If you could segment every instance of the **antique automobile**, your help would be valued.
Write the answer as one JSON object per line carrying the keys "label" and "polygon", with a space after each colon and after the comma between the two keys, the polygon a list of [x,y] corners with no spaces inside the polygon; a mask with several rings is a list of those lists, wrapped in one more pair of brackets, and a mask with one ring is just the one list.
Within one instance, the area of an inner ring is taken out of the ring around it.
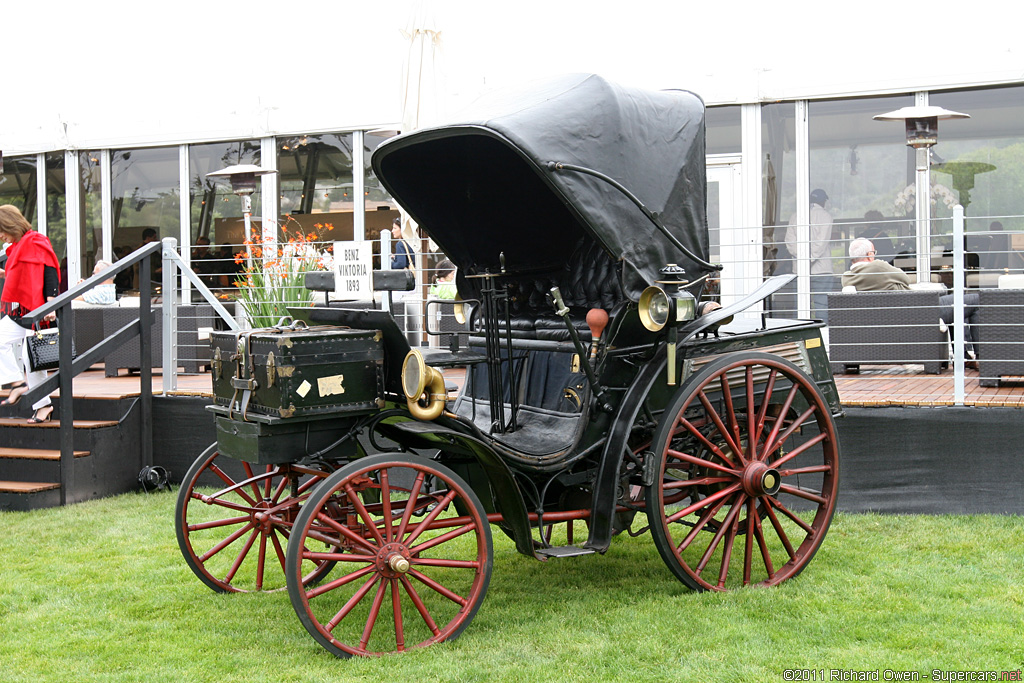
{"label": "antique automobile", "polygon": [[[594,76],[569,76],[483,102],[464,122],[403,134],[382,144],[373,154],[372,167],[389,192],[458,267],[456,315],[467,343],[443,348],[412,348],[388,311],[333,302],[301,310],[274,328],[213,334],[216,441],[193,465],[181,487],[176,513],[177,535],[185,560],[200,579],[215,591],[287,590],[300,621],[317,642],[338,657],[397,652],[454,638],[467,628],[486,595],[493,563],[492,529],[508,537],[518,552],[542,562],[609,551],[618,534],[648,531],[670,572],[695,591],[777,585],[804,570],[825,538],[837,500],[839,446],[834,421],[841,411],[818,321],[777,320],[762,313],[763,300],[793,277],[769,278],[740,300],[715,302],[704,294],[722,267],[710,262],[706,211],[704,104],[685,91],[650,92],[619,87]],[[451,390],[443,373],[464,367],[460,389]]]}

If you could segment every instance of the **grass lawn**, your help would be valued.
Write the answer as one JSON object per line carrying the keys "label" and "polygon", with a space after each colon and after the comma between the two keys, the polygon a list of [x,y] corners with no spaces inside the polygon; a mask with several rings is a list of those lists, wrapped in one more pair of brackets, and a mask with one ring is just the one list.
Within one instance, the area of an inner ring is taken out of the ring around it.
{"label": "grass lawn", "polygon": [[718,594],[693,594],[671,576],[648,536],[617,538],[607,555],[537,562],[516,553],[510,540],[494,530],[495,562],[489,591],[475,619],[458,641],[383,659],[338,660],[321,649],[300,625],[285,592],[250,595],[213,593],[195,578],[178,552],[173,523],[175,494],[134,494],[34,513],[0,513],[0,677],[4,681],[375,681],[784,681],[786,669],[807,669],[832,681],[830,669],[876,672],[885,681],[885,671],[1014,671],[1024,668],[1024,517],[838,515],[819,553],[801,576],[778,588]]}

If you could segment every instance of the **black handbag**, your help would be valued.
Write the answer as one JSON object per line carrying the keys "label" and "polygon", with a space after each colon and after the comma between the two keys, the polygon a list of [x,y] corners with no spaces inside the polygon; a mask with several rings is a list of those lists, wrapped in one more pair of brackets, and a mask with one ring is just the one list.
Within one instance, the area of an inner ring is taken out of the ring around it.
{"label": "black handbag", "polygon": [[[40,330],[35,330],[26,339],[30,368],[34,372],[57,369],[59,365],[59,328],[54,327]],[[73,340],[72,342],[72,360],[75,354]]]}

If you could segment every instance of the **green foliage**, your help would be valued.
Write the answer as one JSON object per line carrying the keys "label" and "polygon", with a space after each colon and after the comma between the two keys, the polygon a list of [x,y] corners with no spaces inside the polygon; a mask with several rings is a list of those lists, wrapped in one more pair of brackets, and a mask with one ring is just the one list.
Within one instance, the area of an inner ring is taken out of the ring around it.
{"label": "green foliage", "polygon": [[775,589],[748,589],[725,594],[690,593],[664,567],[649,537],[617,537],[607,555],[537,562],[516,554],[512,542],[494,527],[495,562],[489,592],[474,621],[458,640],[402,655],[373,659],[338,660],[321,649],[300,625],[286,593],[215,594],[194,578],[177,549],[173,520],[175,494],[127,495],[52,510],[0,514],[5,533],[0,538],[0,654],[4,681],[41,683],[49,681],[349,681],[416,680],[437,681],[783,681],[785,669],[912,670],[1015,670],[1024,666],[1024,644],[1020,638],[1024,608],[1023,518],[1015,516],[919,516],[837,515],[824,545],[801,576]]}
{"label": "green foliage", "polygon": [[243,307],[250,323],[255,328],[267,327],[277,324],[281,318],[288,315],[288,307],[309,306],[312,299],[313,292],[305,287],[305,272],[329,269],[328,256],[317,250],[316,243],[319,239],[319,231],[331,230],[331,226],[324,224],[315,224],[317,232],[305,234],[299,229],[290,232],[286,226],[280,239],[263,236],[255,229],[245,244],[248,257],[241,253],[236,256],[236,262],[245,264],[239,280],[234,283],[238,288],[237,299]]}

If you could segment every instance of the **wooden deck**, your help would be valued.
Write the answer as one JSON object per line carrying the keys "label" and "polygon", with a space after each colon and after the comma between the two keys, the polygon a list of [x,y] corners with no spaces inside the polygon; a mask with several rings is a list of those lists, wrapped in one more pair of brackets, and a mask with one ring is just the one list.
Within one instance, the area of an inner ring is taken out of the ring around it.
{"label": "wooden deck", "polygon": [[[954,406],[954,373],[950,368],[937,375],[924,374],[922,365],[886,366],[870,366],[864,365],[858,375],[836,375],[836,383],[843,406]],[[979,373],[975,370],[965,370],[964,406],[1024,407],[1024,377],[1018,382],[1004,382],[998,387],[981,387],[978,380]]]}
{"label": "wooden deck", "polygon": [[[952,370],[947,370],[938,375],[924,374],[922,366],[917,365],[899,366],[862,366],[859,375],[836,375],[836,381],[842,403],[849,406],[954,406],[954,376]],[[138,375],[122,375],[111,378],[105,378],[101,368],[85,372],[74,380],[75,397],[118,398],[138,395],[140,391],[140,379]],[[1019,382],[1005,382],[999,387],[981,387],[978,383],[978,371],[966,370],[965,406],[1024,407],[1024,378]],[[169,395],[196,396],[212,396],[209,374],[178,375],[176,390]],[[153,392],[162,394],[162,377],[158,370],[153,375]],[[462,373],[457,370],[444,372],[453,381],[461,383]],[[7,396],[5,390],[0,392],[0,396]]]}

